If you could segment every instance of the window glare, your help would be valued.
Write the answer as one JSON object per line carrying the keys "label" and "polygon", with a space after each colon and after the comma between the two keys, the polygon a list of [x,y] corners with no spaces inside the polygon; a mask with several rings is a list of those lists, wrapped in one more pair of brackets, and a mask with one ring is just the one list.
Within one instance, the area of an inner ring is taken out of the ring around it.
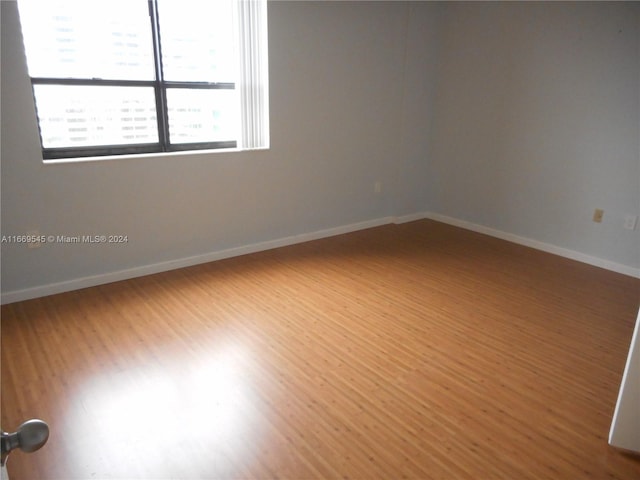
{"label": "window glare", "polygon": [[225,141],[236,140],[238,136],[237,94],[234,90],[185,89],[171,88],[167,90],[167,99],[170,141],[175,144],[215,141]]}
{"label": "window glare", "polygon": [[43,144],[44,148],[83,147],[97,145],[116,145],[153,143],[158,141],[154,90],[150,87],[63,86],[59,85],[34,85],[34,91]]}
{"label": "window glare", "polygon": [[112,0],[106,1],[76,0],[53,1],[33,0],[19,0],[18,4],[30,76],[37,77],[122,79],[133,80],[151,80],[155,78],[153,59],[153,47],[147,0]]}
{"label": "window glare", "polygon": [[231,0],[204,1],[200,0],[158,0],[158,8],[164,76],[166,80],[177,81],[235,82],[235,60],[236,56],[233,26],[233,5]]}

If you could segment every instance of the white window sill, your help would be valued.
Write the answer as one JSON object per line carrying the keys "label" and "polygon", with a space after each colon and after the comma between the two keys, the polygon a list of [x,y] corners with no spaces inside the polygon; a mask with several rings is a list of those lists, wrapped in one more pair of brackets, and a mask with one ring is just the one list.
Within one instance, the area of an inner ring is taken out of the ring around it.
{"label": "white window sill", "polygon": [[42,160],[45,165],[94,162],[103,161],[132,160],[139,159],[165,157],[163,158],[190,156],[208,156],[212,154],[228,154],[259,151],[268,151],[271,147],[261,147],[248,149],[238,148],[215,149],[201,150],[189,150],[169,152],[162,152],[100,156]]}

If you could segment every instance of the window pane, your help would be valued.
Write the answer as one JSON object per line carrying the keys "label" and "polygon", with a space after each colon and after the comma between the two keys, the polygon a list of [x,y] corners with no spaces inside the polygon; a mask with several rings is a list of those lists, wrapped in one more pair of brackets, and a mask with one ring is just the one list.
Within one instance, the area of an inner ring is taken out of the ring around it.
{"label": "window pane", "polygon": [[55,148],[157,143],[158,139],[154,90],[150,87],[73,86],[49,85],[34,85],[36,105],[44,148]]}
{"label": "window pane", "polygon": [[235,82],[235,53],[233,29],[232,2],[228,0],[218,0],[206,2],[201,0],[158,0],[158,8],[164,78],[171,81]]}
{"label": "window pane", "polygon": [[31,77],[90,78],[135,80],[151,80],[155,78],[152,37],[147,0],[113,0],[105,1],[69,0],[61,1],[19,0],[19,8],[29,71]]}
{"label": "window pane", "polygon": [[236,140],[238,136],[238,104],[235,90],[219,89],[187,89],[169,88],[167,92],[170,142],[174,144],[183,143],[230,141]]}

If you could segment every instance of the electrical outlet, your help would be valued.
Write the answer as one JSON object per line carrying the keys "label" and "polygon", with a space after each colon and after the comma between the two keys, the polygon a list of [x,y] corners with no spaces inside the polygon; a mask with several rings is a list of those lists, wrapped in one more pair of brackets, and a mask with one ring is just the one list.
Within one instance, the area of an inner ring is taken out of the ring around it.
{"label": "electrical outlet", "polygon": [[381,193],[382,189],[382,182],[380,181],[376,181],[374,185],[374,192],[377,193]]}
{"label": "electrical outlet", "polygon": [[624,223],[623,225],[625,229],[630,230],[635,230],[635,229],[637,222],[637,216],[633,215],[626,215],[624,219]]}
{"label": "electrical outlet", "polygon": [[597,223],[601,223],[603,219],[604,212],[602,209],[598,209],[598,208],[594,210],[593,219],[593,221]]}

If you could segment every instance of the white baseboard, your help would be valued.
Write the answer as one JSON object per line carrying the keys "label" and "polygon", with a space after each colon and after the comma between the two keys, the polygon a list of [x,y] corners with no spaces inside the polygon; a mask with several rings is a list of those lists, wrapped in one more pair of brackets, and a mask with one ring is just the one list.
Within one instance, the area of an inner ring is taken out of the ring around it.
{"label": "white baseboard", "polygon": [[637,278],[640,278],[640,269],[592,256],[568,249],[502,231],[481,225],[431,212],[425,212],[423,218],[430,219],[487,235],[532,248],[550,253],[612,271]]}
{"label": "white baseboard", "polygon": [[216,251],[200,255],[91,276],[3,293],[1,297],[1,303],[6,304],[124,280],[233,257],[329,237],[393,223],[400,224],[423,219],[430,219],[512,242],[630,276],[640,278],[640,269],[609,261],[545,243],[440,214],[429,212],[420,212],[408,215],[384,217],[327,229]]}
{"label": "white baseboard", "polygon": [[204,254],[137,267],[60,282],[19,290],[2,293],[1,304],[6,304],[95,286],[133,278],[172,270],[209,262],[310,241],[388,224],[395,222],[395,217],[385,217],[375,219],[288,237],[211,252]]}
{"label": "white baseboard", "polygon": [[427,218],[425,213],[423,212],[419,212],[417,213],[400,216],[393,217],[392,220],[394,224],[401,224],[419,220]]}

